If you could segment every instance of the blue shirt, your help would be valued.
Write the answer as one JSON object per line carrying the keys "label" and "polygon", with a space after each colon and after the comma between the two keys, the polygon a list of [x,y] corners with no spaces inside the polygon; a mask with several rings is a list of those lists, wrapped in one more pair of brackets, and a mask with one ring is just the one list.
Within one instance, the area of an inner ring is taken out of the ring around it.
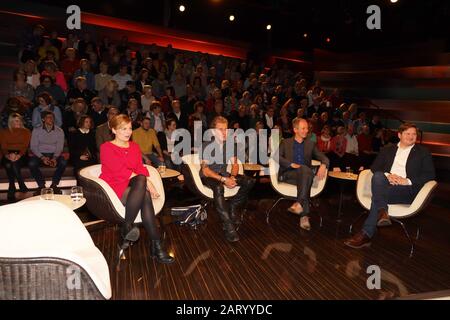
{"label": "blue shirt", "polygon": [[301,165],[303,165],[305,164],[304,157],[304,141],[301,143],[297,142],[294,138],[294,142],[293,149],[294,147],[293,154],[293,159],[294,163]]}

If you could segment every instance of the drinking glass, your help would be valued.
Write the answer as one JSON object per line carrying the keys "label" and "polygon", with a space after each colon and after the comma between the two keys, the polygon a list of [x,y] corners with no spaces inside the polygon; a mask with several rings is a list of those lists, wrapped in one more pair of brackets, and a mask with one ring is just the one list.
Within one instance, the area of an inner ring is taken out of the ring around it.
{"label": "drinking glass", "polygon": [[41,197],[40,195],[41,200],[54,200],[54,192],[52,188],[43,188],[41,191]]}
{"label": "drinking glass", "polygon": [[72,201],[76,201],[74,202],[80,201],[83,197],[83,188],[80,186],[75,186],[71,188],[71,197]]}
{"label": "drinking glass", "polygon": [[346,171],[347,177],[351,177],[352,175],[352,171],[351,167],[346,167]]}
{"label": "drinking glass", "polygon": [[166,166],[165,165],[160,165],[158,168],[158,172],[159,170],[160,174],[164,174],[166,170]]}

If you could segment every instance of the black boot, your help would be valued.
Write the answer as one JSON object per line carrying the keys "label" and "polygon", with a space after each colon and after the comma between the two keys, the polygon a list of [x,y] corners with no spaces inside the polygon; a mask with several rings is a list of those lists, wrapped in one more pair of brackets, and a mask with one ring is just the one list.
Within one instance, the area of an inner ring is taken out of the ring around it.
{"label": "black boot", "polygon": [[7,198],[8,202],[13,202],[17,199],[15,199],[15,195],[16,189],[14,188],[9,188],[7,194]]}
{"label": "black boot", "polygon": [[223,223],[223,228],[226,240],[230,242],[236,242],[240,240],[235,228],[232,222],[230,221]]}
{"label": "black boot", "polygon": [[167,254],[167,253],[162,247],[162,245],[161,240],[151,240],[151,256],[157,258],[155,259],[159,262],[157,263],[169,264],[174,262],[174,258]]}
{"label": "black boot", "polygon": [[30,191],[25,184],[19,184],[19,188],[20,192],[25,193],[29,192]]}
{"label": "black boot", "polygon": [[234,205],[230,205],[230,218],[233,224],[237,227],[241,225],[242,221],[242,216],[240,212]]}
{"label": "black boot", "polygon": [[56,184],[52,183],[50,187],[51,188],[53,189],[55,195],[56,194],[62,194],[62,192],[60,188],[58,188]]}
{"label": "black boot", "polygon": [[140,233],[139,228],[130,223],[123,223],[123,226],[122,224],[120,232],[121,234],[122,240],[125,240],[133,242],[137,241],[139,239]]}

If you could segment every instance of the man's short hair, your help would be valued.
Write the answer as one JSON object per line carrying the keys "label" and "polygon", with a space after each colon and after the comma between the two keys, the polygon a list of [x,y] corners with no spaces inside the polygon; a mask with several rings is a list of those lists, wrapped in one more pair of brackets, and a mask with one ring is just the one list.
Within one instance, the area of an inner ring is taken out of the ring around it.
{"label": "man's short hair", "polygon": [[82,81],[87,81],[86,77],[82,76],[78,76],[77,78],[76,76],[75,83],[77,84]]}
{"label": "man's short hair", "polygon": [[96,103],[94,102],[98,102],[103,103],[100,97],[93,97],[95,98],[91,99],[91,104]]}
{"label": "man's short hair", "polygon": [[211,128],[216,128],[216,125],[219,123],[224,123],[228,125],[228,121],[225,117],[221,116],[217,116],[212,120],[211,124]]}
{"label": "man's short hair", "polygon": [[411,128],[415,128],[416,129],[416,133],[417,133],[417,129],[418,129],[416,125],[416,124],[408,122],[404,122],[406,123],[403,123],[399,126],[398,131],[400,133],[402,133],[407,130]]}
{"label": "man's short hair", "polygon": [[303,121],[308,122],[304,119],[299,117],[297,117],[293,119],[292,122],[292,126],[293,128],[297,128],[300,122]]}
{"label": "man's short hair", "polygon": [[51,115],[55,121],[55,116],[54,112],[47,110],[42,112],[41,113],[41,117],[42,121],[44,120],[47,115]]}

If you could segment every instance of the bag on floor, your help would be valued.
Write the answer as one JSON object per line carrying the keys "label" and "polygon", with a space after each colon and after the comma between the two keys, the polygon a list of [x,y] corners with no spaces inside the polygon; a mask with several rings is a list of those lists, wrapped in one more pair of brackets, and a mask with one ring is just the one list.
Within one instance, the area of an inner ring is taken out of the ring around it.
{"label": "bag on floor", "polygon": [[187,225],[194,228],[203,223],[204,223],[207,217],[206,205],[197,204],[199,205],[195,205],[183,207],[173,207],[171,210],[171,215],[179,217],[175,223],[181,225]]}

